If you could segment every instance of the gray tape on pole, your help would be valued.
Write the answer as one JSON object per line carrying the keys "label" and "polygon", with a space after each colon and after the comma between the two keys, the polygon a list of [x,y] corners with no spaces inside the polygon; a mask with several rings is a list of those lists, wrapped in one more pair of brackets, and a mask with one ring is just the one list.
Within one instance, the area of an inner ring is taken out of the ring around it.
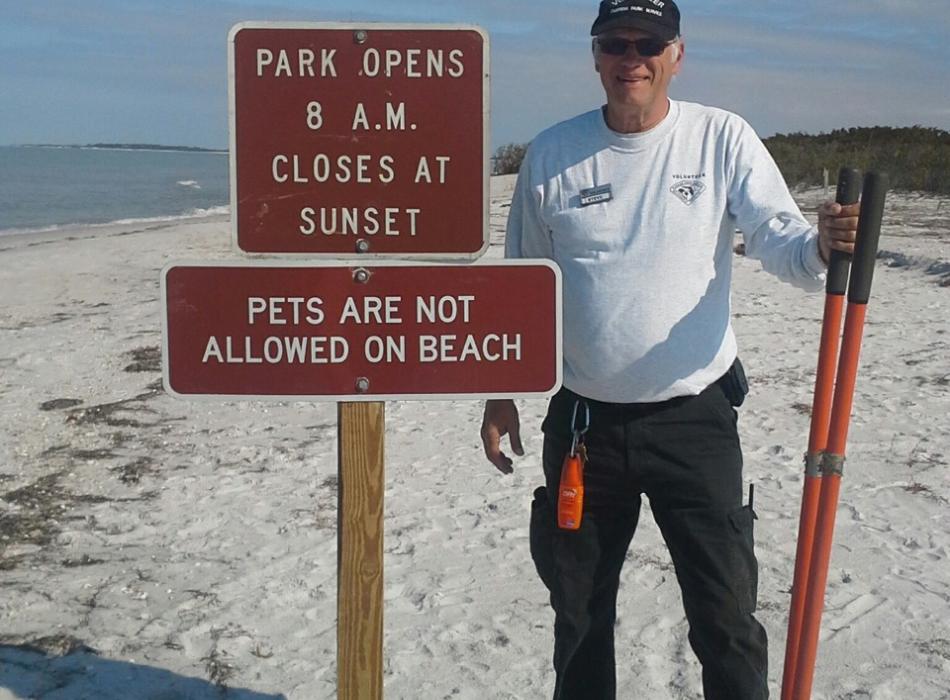
{"label": "gray tape on pole", "polygon": [[845,458],[843,455],[839,455],[827,453],[823,453],[821,461],[821,471],[824,476],[833,475],[838,475],[839,477],[843,475]]}
{"label": "gray tape on pole", "polygon": [[805,473],[806,476],[817,477],[821,475],[821,462],[824,452],[809,452],[804,455]]}

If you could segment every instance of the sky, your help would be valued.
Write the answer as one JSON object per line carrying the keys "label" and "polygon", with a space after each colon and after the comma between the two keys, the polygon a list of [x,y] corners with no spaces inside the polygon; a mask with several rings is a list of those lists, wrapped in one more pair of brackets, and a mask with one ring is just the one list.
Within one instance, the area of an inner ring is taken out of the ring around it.
{"label": "sky", "polygon": [[[596,12],[595,0],[405,0],[401,3],[363,0],[0,0],[0,144],[130,142],[226,148],[228,143],[227,36],[233,23],[253,20],[421,22],[479,24],[490,33],[492,70],[491,146],[527,142],[544,127],[602,104],[603,94],[590,56],[589,29]],[[680,0],[686,63],[671,88],[672,97],[725,108],[743,115],[763,137],[788,132],[819,133],[850,126],[910,126],[916,124],[950,130],[950,0]]]}

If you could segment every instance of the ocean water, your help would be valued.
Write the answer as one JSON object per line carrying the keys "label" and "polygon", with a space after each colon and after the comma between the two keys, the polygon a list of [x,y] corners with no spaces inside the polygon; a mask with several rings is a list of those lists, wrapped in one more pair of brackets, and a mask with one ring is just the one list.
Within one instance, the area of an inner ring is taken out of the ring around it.
{"label": "ocean water", "polygon": [[50,230],[74,224],[98,224],[112,222],[169,220],[226,213],[229,199],[229,161],[226,153],[97,149],[58,147],[17,146],[0,148],[0,235],[25,231]]}

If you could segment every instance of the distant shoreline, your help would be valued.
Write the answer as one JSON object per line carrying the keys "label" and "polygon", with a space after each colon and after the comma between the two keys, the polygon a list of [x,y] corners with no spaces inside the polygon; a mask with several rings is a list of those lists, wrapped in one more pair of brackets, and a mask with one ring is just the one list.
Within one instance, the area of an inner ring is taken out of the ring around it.
{"label": "distant shoreline", "polygon": [[23,144],[15,147],[59,149],[100,150],[143,151],[182,152],[228,154],[227,150],[188,146],[169,146],[156,144],[118,143],[95,143],[93,144]]}

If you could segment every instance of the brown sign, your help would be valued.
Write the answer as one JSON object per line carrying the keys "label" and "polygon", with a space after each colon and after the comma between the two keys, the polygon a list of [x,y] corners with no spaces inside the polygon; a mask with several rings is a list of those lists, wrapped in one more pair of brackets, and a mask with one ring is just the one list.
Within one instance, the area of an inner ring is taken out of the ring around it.
{"label": "brown sign", "polygon": [[338,257],[356,254],[474,259],[487,249],[488,233],[488,42],[486,33],[477,28],[444,28],[374,25],[245,23],[233,27],[230,37],[231,161],[232,220],[237,247],[248,253],[292,253]]}
{"label": "brown sign", "polygon": [[193,264],[168,266],[163,273],[163,367],[165,388],[171,394],[340,400],[362,400],[539,396],[553,393],[561,382],[561,272],[552,262],[538,260],[447,266],[386,262],[364,267]]}

